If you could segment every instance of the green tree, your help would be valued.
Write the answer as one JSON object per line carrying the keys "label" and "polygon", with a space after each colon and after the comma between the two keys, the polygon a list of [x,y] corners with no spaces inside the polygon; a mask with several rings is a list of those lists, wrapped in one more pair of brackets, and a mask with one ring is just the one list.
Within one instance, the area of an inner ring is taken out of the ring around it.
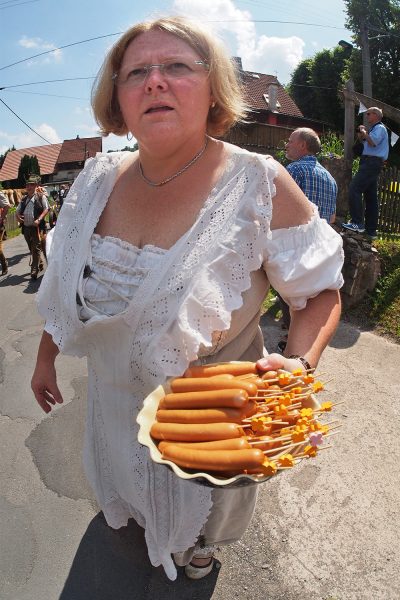
{"label": "green tree", "polygon": [[288,88],[290,94],[305,116],[331,124],[336,131],[343,131],[344,117],[344,109],[338,91],[342,86],[342,73],[345,67],[348,55],[341,47],[337,46],[333,50],[325,49],[317,53],[314,57],[306,59],[299,64],[293,73]]}
{"label": "green tree", "polygon": [[0,170],[2,166],[8,153],[11,151],[15,150],[15,146],[13,144],[12,148],[8,148],[5,152],[4,154],[0,154]]}
{"label": "green tree", "polygon": [[363,90],[362,71],[361,32],[362,27],[366,27],[371,60],[371,69],[373,97],[396,107],[400,106],[400,2],[396,0],[345,0],[347,14],[346,27],[353,33],[352,40],[355,47],[350,57],[345,74],[354,80],[356,90]]}
{"label": "green tree", "polygon": [[[312,70],[313,59],[306,59],[301,61],[293,72],[287,90],[305,116],[309,107],[315,105],[315,91],[311,84],[312,78],[311,74]],[[318,118],[316,115],[314,118]]]}
{"label": "green tree", "polygon": [[[334,124],[336,131],[343,131],[343,113],[342,102],[336,91],[341,89],[346,80],[353,79],[357,91],[363,91],[361,36],[362,27],[366,28],[370,51],[373,97],[396,107],[400,107],[400,0],[345,0],[347,16],[346,26],[352,33],[350,37],[353,44],[353,50],[347,50],[338,46],[331,50],[325,50],[301,62],[293,73],[288,90],[305,116]],[[386,123],[398,133],[400,125],[392,123],[386,119]]]}
{"label": "green tree", "polygon": [[108,153],[113,152],[125,151],[136,152],[134,151],[138,150],[138,143],[136,143],[132,146],[134,147],[126,146],[120,150],[108,150]]}
{"label": "green tree", "polygon": [[21,159],[18,171],[17,186],[21,188],[25,187],[25,183],[29,176],[33,174],[40,175],[40,169],[37,157],[34,155],[30,156],[25,154]]}
{"label": "green tree", "polygon": [[325,122],[332,123],[336,131],[343,131],[344,119],[344,109],[342,101],[337,91],[342,87],[342,75],[347,59],[346,53],[340,46],[336,46],[334,49],[321,51],[314,56],[314,61],[312,73],[312,81],[315,86],[316,99],[319,107],[319,119]]}

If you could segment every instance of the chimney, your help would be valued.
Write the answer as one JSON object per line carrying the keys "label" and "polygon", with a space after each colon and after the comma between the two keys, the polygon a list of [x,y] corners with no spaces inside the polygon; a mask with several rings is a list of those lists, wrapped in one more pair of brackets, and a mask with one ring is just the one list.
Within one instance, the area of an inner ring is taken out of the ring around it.
{"label": "chimney", "polygon": [[271,112],[278,112],[277,109],[277,100],[278,84],[276,83],[270,83],[269,87],[268,88],[268,107]]}
{"label": "chimney", "polygon": [[239,71],[243,71],[242,62],[242,61],[241,57],[232,57],[232,61],[235,65]]}

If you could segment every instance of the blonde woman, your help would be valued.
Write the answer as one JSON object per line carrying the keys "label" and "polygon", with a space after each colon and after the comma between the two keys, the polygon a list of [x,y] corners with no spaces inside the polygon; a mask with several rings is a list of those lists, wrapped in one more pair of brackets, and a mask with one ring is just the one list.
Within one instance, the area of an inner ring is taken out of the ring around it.
{"label": "blonde woman", "polygon": [[[149,557],[154,566],[163,565],[169,579],[176,578],[176,565],[186,565],[186,574],[193,579],[205,576],[213,569],[215,548],[239,539],[247,527],[255,505],[256,489],[213,490],[177,478],[168,468],[153,463],[146,448],[138,444],[136,417],[145,397],[168,377],[182,374],[189,364],[261,358],[260,367],[298,368],[308,363],[314,367],[338,323],[342,258],[341,239],[318,215],[288,174],[273,159],[248,152],[216,139],[247,113],[234,67],[226,52],[202,26],[174,16],[133,26],[110,50],[93,89],[93,110],[103,134],[134,135],[140,150],[102,155],[90,160],[70,190],[55,230],[49,265],[39,293],[39,311],[47,319],[31,384],[37,400],[46,413],[63,400],[56,382],[54,360],[59,351],[89,358],[88,417],[84,460],[86,472],[110,527],[123,527],[131,516],[144,528]],[[259,325],[260,307],[271,283],[294,308],[286,356],[266,355]]]}

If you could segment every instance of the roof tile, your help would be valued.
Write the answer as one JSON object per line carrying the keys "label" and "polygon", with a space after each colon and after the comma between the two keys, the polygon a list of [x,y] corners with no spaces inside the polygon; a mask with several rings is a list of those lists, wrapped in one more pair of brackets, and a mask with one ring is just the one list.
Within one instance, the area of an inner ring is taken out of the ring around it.
{"label": "roof tile", "polygon": [[277,110],[279,113],[293,116],[303,117],[303,114],[295,103],[279,82],[275,76],[255,72],[243,71],[243,83],[246,96],[246,100],[252,109],[257,110],[268,110],[268,106],[262,94],[268,94],[269,84],[273,83],[278,84],[277,99],[281,106]]}
{"label": "roof tile", "polygon": [[8,152],[0,172],[0,181],[10,181],[18,178],[18,170],[21,159],[24,155],[36,155],[39,163],[41,175],[50,175],[57,171],[58,165],[68,163],[83,161],[90,157],[94,157],[96,153],[102,151],[102,137],[92,137],[88,138],[77,138],[70,140],[66,140],[62,143],[25,148]]}
{"label": "roof tile", "polygon": [[22,158],[25,155],[31,156],[36,155],[39,163],[41,175],[47,175],[54,172],[56,163],[62,146],[62,143],[25,148],[8,152],[2,167],[0,170],[0,181],[4,181],[17,179],[19,166]]}
{"label": "roof tile", "polygon": [[61,164],[73,162],[84,161],[88,158],[95,156],[97,152],[102,152],[102,137],[91,137],[89,138],[77,138],[69,140],[64,140],[57,162],[57,163]]}

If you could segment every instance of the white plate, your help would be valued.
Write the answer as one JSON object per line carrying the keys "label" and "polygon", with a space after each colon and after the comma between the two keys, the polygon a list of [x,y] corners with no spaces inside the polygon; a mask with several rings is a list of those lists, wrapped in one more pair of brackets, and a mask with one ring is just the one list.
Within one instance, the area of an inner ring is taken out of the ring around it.
{"label": "white plate", "polygon": [[211,487],[240,487],[249,485],[253,485],[267,481],[272,476],[240,474],[230,478],[220,478],[208,473],[202,472],[192,473],[194,472],[184,470],[171,461],[164,460],[155,443],[150,435],[150,429],[156,419],[156,414],[158,407],[160,401],[166,393],[163,386],[159,385],[144,401],[144,404],[136,419],[139,425],[138,442],[149,448],[151,458],[156,463],[165,465],[171,468],[176,475],[180,478]]}

